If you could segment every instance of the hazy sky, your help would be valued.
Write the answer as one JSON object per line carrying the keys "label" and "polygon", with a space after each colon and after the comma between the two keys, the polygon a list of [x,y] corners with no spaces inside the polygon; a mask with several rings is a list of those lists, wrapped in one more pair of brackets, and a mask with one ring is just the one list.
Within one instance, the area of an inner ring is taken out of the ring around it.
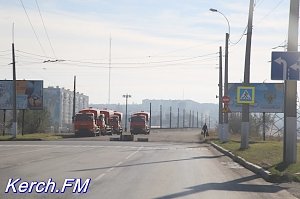
{"label": "hazy sky", "polygon": [[[219,46],[223,47],[224,54],[225,34],[228,30],[227,22],[221,14],[209,11],[212,7],[222,12],[229,19],[231,30],[229,52],[229,82],[242,82],[244,70],[246,39],[245,35],[241,38],[247,25],[249,5],[249,0],[127,0],[0,0],[0,79],[12,79],[11,53],[12,33],[12,27],[14,22],[14,39],[16,54],[17,79],[33,79],[44,80],[44,87],[53,86],[58,86],[73,90],[73,77],[77,75],[77,91],[90,96],[90,103],[107,103],[109,99],[109,66],[111,66],[111,85],[110,103],[126,103],[122,95],[127,93],[133,95],[129,102],[140,103],[142,99],[190,99],[199,102],[217,103],[218,81]],[[270,63],[272,48],[283,44],[287,39],[289,4],[289,0],[257,0],[254,12],[250,82],[271,82],[271,67]],[[63,61],[42,63],[47,60],[65,60]],[[111,65],[109,59],[111,38]],[[277,51],[283,51],[285,48],[278,48]]]}

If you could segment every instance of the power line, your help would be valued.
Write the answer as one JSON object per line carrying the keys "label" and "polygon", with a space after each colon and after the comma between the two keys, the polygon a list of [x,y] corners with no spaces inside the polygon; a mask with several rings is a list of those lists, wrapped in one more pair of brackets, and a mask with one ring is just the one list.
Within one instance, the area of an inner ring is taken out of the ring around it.
{"label": "power line", "polygon": [[0,53],[5,52],[11,52],[11,50],[1,50]]}
{"label": "power line", "polygon": [[246,26],[244,30],[239,39],[235,42],[232,42],[230,39],[230,44],[234,46],[238,44],[246,34],[246,33],[248,26]]}
{"label": "power line", "polygon": [[[110,63],[113,65],[141,65],[158,64],[163,63],[176,62],[188,60],[200,58],[205,57],[214,56],[212,55],[216,55],[219,53],[210,53],[206,54],[197,56],[183,58],[179,59],[165,60],[158,61],[154,61],[148,62],[150,61],[140,62],[122,62]],[[108,65],[108,63],[106,62],[93,62],[76,60],[64,59],[60,59],[60,61],[65,61],[77,63],[82,64],[101,65]],[[57,60],[52,57],[46,56],[41,55],[27,52],[20,50],[15,50],[18,52],[37,57]]]}
{"label": "power line", "polygon": [[[183,62],[175,63],[162,64],[154,65],[150,65],[128,66],[123,66],[121,67],[115,66],[111,68],[118,69],[142,69],[149,68],[147,69],[159,68],[168,67],[176,65],[181,65],[189,63],[205,61],[215,60],[219,57],[217,56],[214,57],[206,58],[198,60],[192,60]],[[108,68],[107,66],[87,65],[83,65],[79,63],[76,64],[76,61],[74,65],[74,63],[68,63],[68,60],[65,62],[60,63],[63,64],[75,66],[81,67],[98,68]],[[137,62],[136,64],[138,64]]]}
{"label": "power line", "polygon": [[223,40],[218,40],[220,41],[208,42],[205,44],[198,45],[188,46],[190,47],[181,48],[165,52],[159,53],[157,53],[153,55],[149,55],[148,57],[160,57],[160,55],[165,54],[171,54],[175,52],[188,50],[189,49],[196,48],[208,45],[214,43],[222,41]]}
{"label": "power line", "polygon": [[281,4],[286,0],[280,0],[270,11],[259,20],[258,20],[257,24],[261,23],[261,22],[273,12],[281,5],[279,4]]}
{"label": "power line", "polygon": [[37,0],[35,0],[39,13],[41,19],[44,29],[45,32],[49,43],[52,50],[52,52],[55,58],[56,58],[56,55],[53,47],[48,34],[44,21],[41,13],[39,5]]}
{"label": "power line", "polygon": [[29,55],[36,56],[37,57],[41,57],[49,59],[50,58],[51,59],[55,59],[52,57],[48,57],[50,56],[36,54],[28,52],[27,52],[20,50],[15,50],[18,52],[23,53]]}
{"label": "power line", "polygon": [[44,54],[45,55],[46,55],[45,51],[40,41],[34,28],[27,12],[22,0],[19,0],[22,5],[23,8],[26,14],[28,20],[32,29],[37,40]]}

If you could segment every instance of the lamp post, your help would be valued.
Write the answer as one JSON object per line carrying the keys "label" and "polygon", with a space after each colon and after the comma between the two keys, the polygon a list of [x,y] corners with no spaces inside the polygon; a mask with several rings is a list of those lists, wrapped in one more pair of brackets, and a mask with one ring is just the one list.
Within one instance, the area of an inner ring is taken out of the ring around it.
{"label": "lamp post", "polygon": [[127,110],[128,98],[129,98],[132,96],[128,94],[124,95],[123,94],[123,98],[127,99],[126,100],[126,104],[125,117],[125,132],[127,132],[127,121],[128,119],[127,114]]}
{"label": "lamp post", "polygon": [[[225,40],[225,66],[224,83],[224,96],[228,96],[228,46],[230,34],[230,25],[229,21],[225,15],[221,12],[216,9],[210,8],[210,11],[214,12],[218,12],[219,13],[226,19],[228,27],[228,32],[226,33]],[[221,141],[228,141],[229,136],[228,135],[229,130],[228,119],[228,112],[225,112],[224,115],[223,132],[223,136]],[[222,97],[221,95],[220,97]]]}

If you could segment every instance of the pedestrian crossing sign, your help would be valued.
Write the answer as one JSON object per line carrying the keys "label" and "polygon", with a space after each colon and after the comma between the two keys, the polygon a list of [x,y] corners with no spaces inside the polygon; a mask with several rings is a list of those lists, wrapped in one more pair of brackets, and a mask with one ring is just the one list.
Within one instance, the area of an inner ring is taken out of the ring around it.
{"label": "pedestrian crossing sign", "polygon": [[241,87],[237,87],[237,103],[244,104],[254,104],[255,102],[255,87],[247,86],[239,86]]}

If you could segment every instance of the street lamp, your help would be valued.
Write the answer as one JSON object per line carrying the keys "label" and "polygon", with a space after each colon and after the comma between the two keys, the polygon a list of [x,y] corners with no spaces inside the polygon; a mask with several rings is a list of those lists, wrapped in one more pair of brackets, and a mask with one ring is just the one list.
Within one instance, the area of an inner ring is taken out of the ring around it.
{"label": "street lamp", "polygon": [[[210,8],[209,10],[213,12],[217,12],[219,13],[226,19],[228,27],[228,33],[226,33],[225,42],[225,67],[224,84],[224,96],[228,96],[228,45],[230,34],[230,25],[229,21],[225,15],[221,12],[216,9]],[[228,139],[229,126],[228,123],[228,112],[225,112],[224,115],[224,119],[223,128],[224,136],[222,136],[222,141],[227,141]],[[220,96],[221,98],[223,97],[221,96]]]}
{"label": "street lamp", "polygon": [[125,113],[126,111],[125,118],[125,132],[127,132],[127,121],[128,119],[127,114],[127,110],[128,98],[129,98],[132,96],[128,94],[124,95],[123,94],[123,98],[127,99],[126,100],[126,108]]}
{"label": "street lamp", "polygon": [[230,24],[228,19],[223,13],[216,9],[210,8],[209,10],[212,12],[218,12],[219,13],[226,19],[228,27],[228,33],[230,36]]}

